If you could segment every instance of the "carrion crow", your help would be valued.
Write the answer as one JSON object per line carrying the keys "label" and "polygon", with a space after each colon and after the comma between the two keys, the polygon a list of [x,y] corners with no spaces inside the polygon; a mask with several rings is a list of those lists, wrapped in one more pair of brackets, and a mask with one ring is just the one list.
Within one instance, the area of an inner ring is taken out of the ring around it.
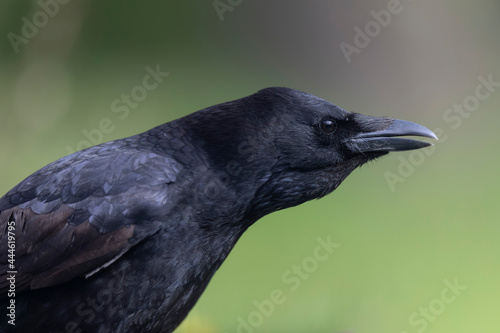
{"label": "carrion crow", "polygon": [[427,147],[428,143],[397,136],[420,136],[438,139],[430,129],[408,121],[374,117],[348,112],[318,97],[288,88],[267,88],[247,97],[207,108],[134,136],[98,145],[66,156],[37,171],[16,186],[0,199],[0,293],[3,316],[1,327],[22,332],[170,332],[176,328],[194,305],[214,274],[245,230],[266,214],[324,196],[334,190],[357,167],[389,152]]}

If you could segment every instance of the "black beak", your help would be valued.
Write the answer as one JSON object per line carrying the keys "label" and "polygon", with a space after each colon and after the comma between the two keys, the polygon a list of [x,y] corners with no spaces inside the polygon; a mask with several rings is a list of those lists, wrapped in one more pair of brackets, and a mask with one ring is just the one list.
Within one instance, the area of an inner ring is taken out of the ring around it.
{"label": "black beak", "polygon": [[401,151],[418,149],[433,145],[430,143],[411,139],[395,138],[397,136],[418,136],[432,138],[438,140],[437,136],[432,131],[425,127],[415,123],[407,121],[395,119],[393,119],[389,126],[382,130],[368,132],[364,132],[355,136],[348,140],[347,145],[354,152],[362,153],[369,152],[382,152]]}

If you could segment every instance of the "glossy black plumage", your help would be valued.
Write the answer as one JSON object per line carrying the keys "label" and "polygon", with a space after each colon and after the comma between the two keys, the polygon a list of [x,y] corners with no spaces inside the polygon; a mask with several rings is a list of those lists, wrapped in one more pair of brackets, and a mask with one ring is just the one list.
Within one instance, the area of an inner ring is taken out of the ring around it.
{"label": "glossy black plumage", "polygon": [[[244,231],[263,215],[329,194],[357,167],[392,150],[416,149],[429,145],[419,141],[388,138],[397,135],[416,135],[433,137],[432,132],[416,124],[385,118],[375,118],[347,112],[317,97],[287,88],[268,88],[248,97],[214,106],[162,125],[138,135],[92,147],[57,160],[29,176],[0,199],[0,288],[1,306],[4,310],[8,303],[9,276],[7,239],[9,222],[14,220],[16,243],[16,330],[22,332],[88,332],[171,332],[192,308],[213,275]],[[0,328],[13,328],[3,320]]]}

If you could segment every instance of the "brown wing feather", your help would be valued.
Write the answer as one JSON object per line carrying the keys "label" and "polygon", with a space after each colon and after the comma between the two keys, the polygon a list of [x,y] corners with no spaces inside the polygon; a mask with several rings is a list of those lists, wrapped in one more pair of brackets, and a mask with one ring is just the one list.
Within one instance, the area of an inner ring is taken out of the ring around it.
{"label": "brown wing feather", "polygon": [[16,246],[15,251],[16,289],[17,293],[29,289],[37,289],[62,283],[70,280],[77,276],[85,275],[97,270],[124,253],[141,240],[153,234],[159,229],[157,225],[151,224],[152,228],[138,233],[135,225],[124,226],[114,231],[103,234],[99,233],[96,228],[86,221],[75,226],[66,223],[66,219],[73,213],[74,209],[62,204],[58,210],[48,214],[36,214],[29,208],[23,210],[17,207],[0,212],[0,225],[6,226],[0,230],[0,297],[6,297],[9,286],[8,275],[9,268],[7,226],[6,221],[14,221]]}

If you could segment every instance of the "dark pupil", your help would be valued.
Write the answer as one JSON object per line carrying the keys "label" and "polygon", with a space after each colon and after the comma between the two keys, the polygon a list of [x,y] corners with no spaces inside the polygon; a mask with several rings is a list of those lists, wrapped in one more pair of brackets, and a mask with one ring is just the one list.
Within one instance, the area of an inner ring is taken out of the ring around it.
{"label": "dark pupil", "polygon": [[330,120],[324,120],[321,124],[321,129],[323,132],[328,134],[334,132],[336,128],[336,126],[334,122]]}

